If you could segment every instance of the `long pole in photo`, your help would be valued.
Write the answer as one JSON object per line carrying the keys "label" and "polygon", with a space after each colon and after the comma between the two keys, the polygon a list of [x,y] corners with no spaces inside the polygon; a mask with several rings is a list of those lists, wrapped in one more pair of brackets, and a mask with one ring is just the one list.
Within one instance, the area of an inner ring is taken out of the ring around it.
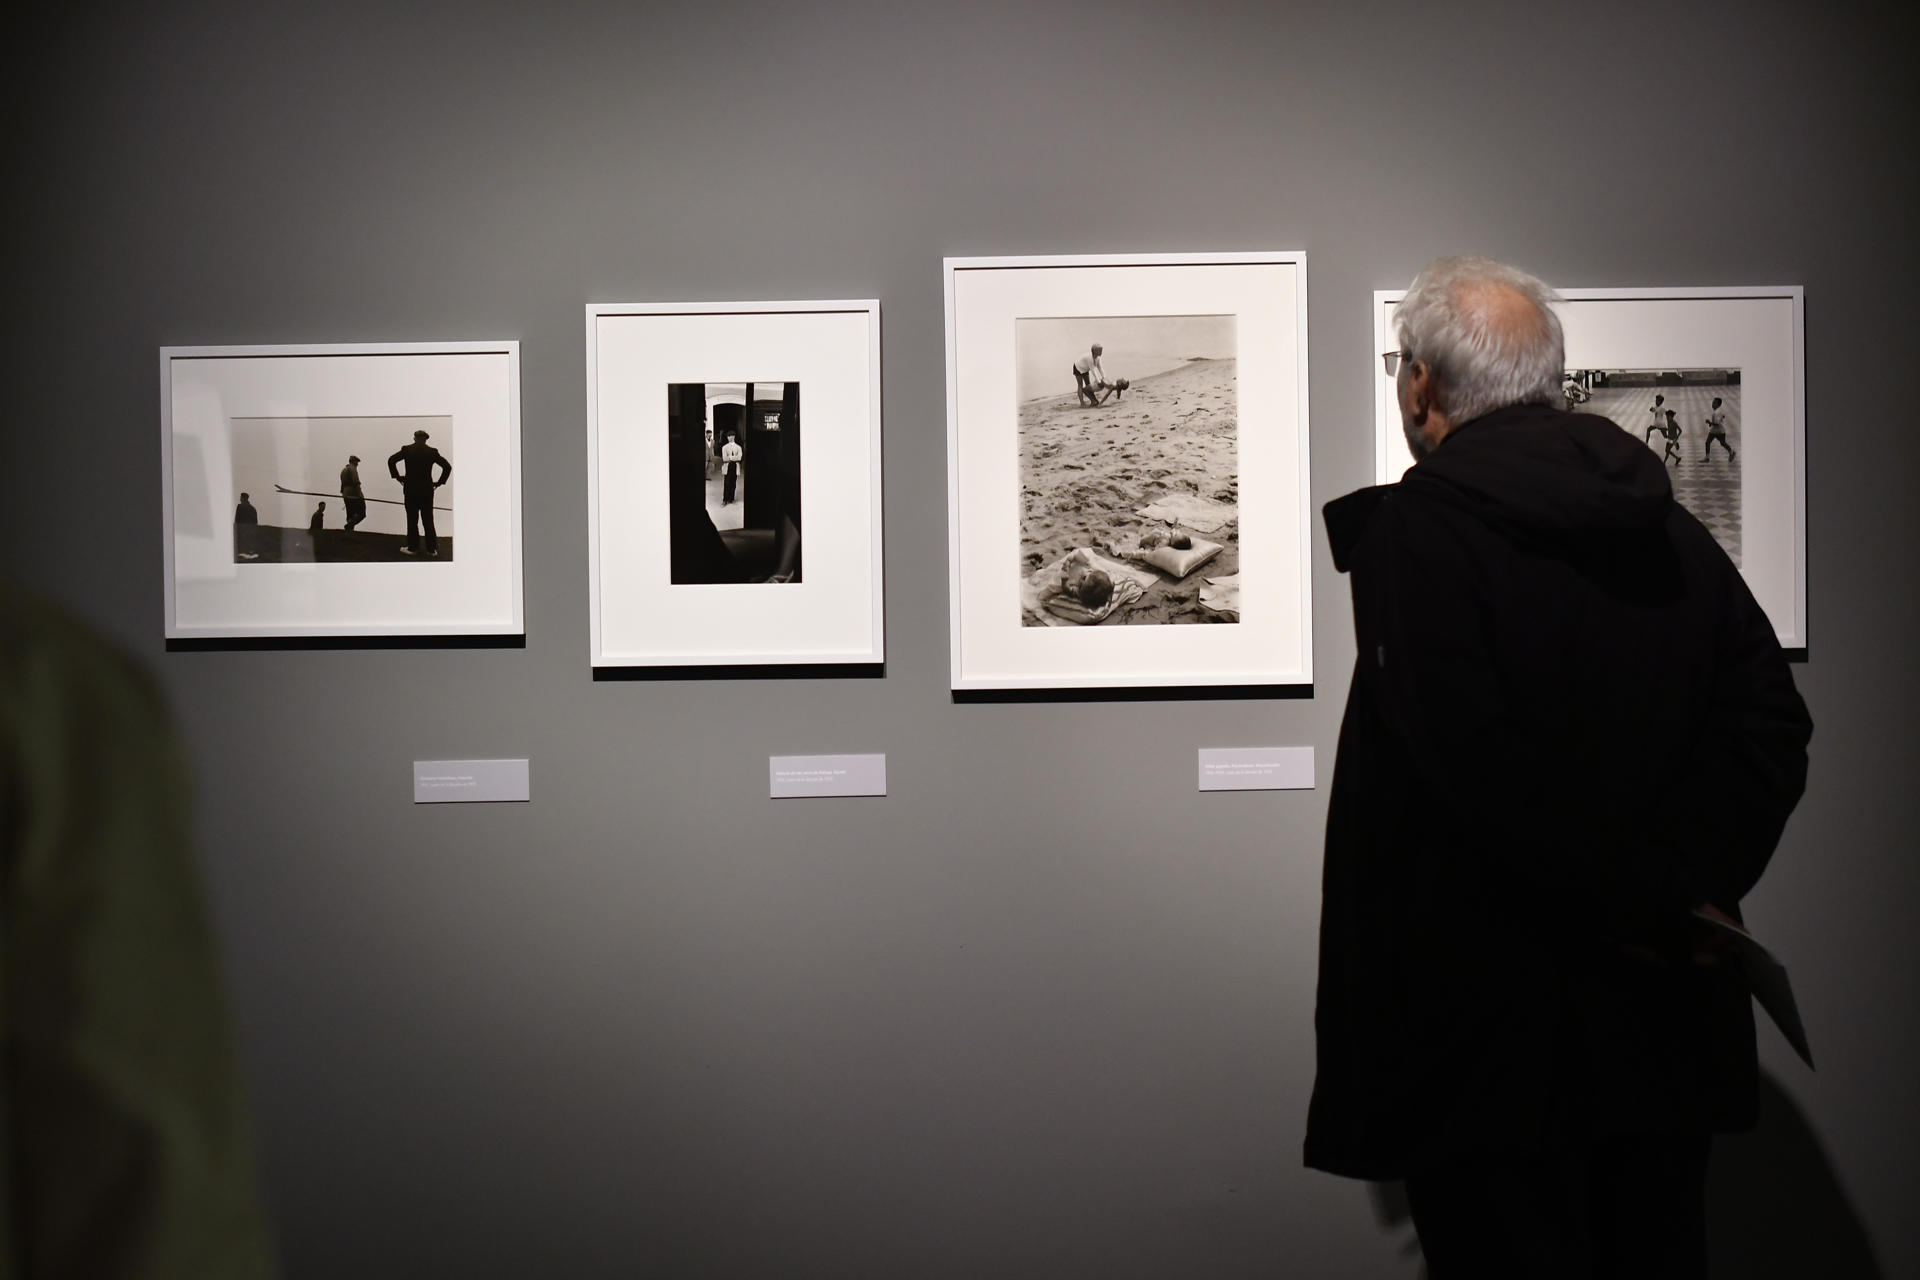
{"label": "long pole in photo", "polygon": [[[284,494],[299,496],[313,496],[321,498],[334,498],[344,496],[336,492],[299,491],[286,488],[276,483],[274,487],[275,491]],[[389,505],[405,505],[404,500],[397,500],[373,498],[363,498],[364,501],[383,503]],[[450,512],[450,507],[434,505],[433,510]]]}

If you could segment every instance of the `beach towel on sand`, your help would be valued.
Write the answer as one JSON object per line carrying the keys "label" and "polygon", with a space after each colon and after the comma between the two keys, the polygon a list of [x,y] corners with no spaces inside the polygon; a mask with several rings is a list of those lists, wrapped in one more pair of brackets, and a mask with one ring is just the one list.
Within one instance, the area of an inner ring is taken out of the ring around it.
{"label": "beach towel on sand", "polygon": [[1107,572],[1113,583],[1113,593],[1104,607],[1098,610],[1089,610],[1077,600],[1059,594],[1058,589],[1064,562],[1072,550],[1022,580],[1021,593],[1022,612],[1049,626],[1088,625],[1103,621],[1117,610],[1137,600],[1154,580],[1152,574],[1110,558],[1088,548],[1079,548],[1086,551],[1092,565]]}
{"label": "beach towel on sand", "polygon": [[1202,532],[1213,532],[1237,516],[1237,507],[1216,503],[1192,494],[1174,493],[1164,496],[1149,506],[1136,510],[1141,516],[1183,526]]}
{"label": "beach towel on sand", "polygon": [[1202,607],[1237,623],[1240,615],[1240,574],[1235,574],[1206,579],[1207,585],[1200,590],[1199,601]]}

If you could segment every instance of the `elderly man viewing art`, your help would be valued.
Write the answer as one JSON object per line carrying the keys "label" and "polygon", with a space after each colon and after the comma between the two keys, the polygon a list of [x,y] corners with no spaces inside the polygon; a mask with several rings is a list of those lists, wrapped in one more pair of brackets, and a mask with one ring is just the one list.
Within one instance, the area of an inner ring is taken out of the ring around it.
{"label": "elderly man viewing art", "polygon": [[[1749,989],[1695,913],[1732,918],[1762,872],[1804,787],[1810,723],[1769,623],[1715,539],[1673,499],[1663,464],[1614,422],[1563,409],[1563,341],[1551,290],[1525,273],[1487,259],[1439,260],[1420,273],[1396,312],[1400,350],[1385,355],[1416,464],[1398,484],[1360,490],[1326,508],[1335,566],[1351,575],[1358,652],[1335,765],[1326,838],[1317,1015],[1318,1067],[1304,1151],[1309,1166],[1365,1180],[1403,1179],[1432,1277],[1705,1277],[1704,1185],[1711,1134],[1752,1125],[1758,1073]],[[1635,765],[1652,753],[1688,761],[1685,785],[1650,785]]]}

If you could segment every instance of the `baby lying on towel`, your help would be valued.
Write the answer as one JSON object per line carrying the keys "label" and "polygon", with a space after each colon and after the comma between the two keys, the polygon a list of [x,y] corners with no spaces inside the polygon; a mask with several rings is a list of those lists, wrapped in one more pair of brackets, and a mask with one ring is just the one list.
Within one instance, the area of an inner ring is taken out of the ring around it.
{"label": "baby lying on towel", "polygon": [[1046,625],[1062,625],[1058,618],[1072,624],[1084,625],[1100,622],[1144,593],[1144,584],[1125,566],[1104,559],[1088,548],[1077,548],[1052,564],[1042,567],[1023,581],[1022,608]]}

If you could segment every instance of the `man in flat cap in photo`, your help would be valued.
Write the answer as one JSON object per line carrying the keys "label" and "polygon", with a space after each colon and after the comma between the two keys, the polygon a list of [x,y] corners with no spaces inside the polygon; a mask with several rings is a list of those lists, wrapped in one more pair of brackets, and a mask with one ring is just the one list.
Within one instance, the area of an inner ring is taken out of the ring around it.
{"label": "man in flat cap in photo", "polygon": [[344,531],[351,533],[359,523],[365,520],[367,512],[358,466],[361,460],[358,455],[351,455],[340,473],[340,491],[345,511]]}
{"label": "man in flat cap in photo", "polygon": [[[451,472],[451,466],[437,449],[427,444],[429,433],[423,429],[413,432],[413,441],[390,456],[388,464],[391,477],[402,485],[408,528],[408,541],[401,553],[409,555],[423,554],[421,532],[424,527],[424,554],[428,557],[437,556],[439,547],[434,520],[434,491],[445,484]],[[404,477],[399,468],[404,464]]]}

